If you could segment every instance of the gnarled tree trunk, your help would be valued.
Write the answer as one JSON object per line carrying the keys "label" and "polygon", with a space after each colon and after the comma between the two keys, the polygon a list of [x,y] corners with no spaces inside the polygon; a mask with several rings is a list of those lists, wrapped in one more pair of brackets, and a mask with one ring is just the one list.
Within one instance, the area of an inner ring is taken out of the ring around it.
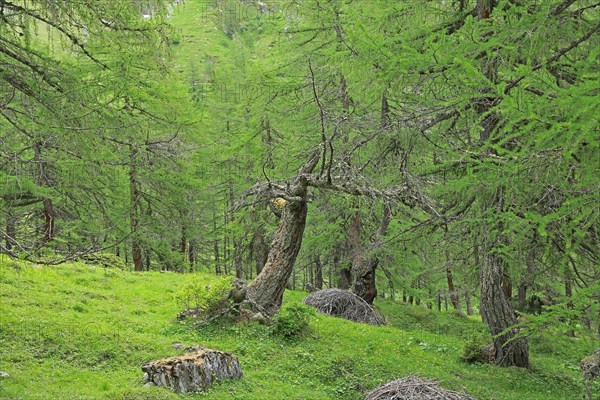
{"label": "gnarled tree trunk", "polygon": [[294,265],[302,243],[308,209],[307,201],[308,187],[307,177],[314,169],[319,161],[321,151],[315,151],[300,169],[293,181],[285,189],[285,193],[282,187],[276,188],[273,184],[266,185],[271,195],[275,188],[282,196],[275,199],[281,212],[278,228],[273,237],[266,263],[261,272],[248,287],[247,298],[268,315],[272,315],[280,308],[284,291],[293,270]]}
{"label": "gnarled tree trunk", "polygon": [[376,233],[372,243],[365,248],[360,245],[360,216],[357,214],[353,216],[349,230],[350,242],[353,248],[352,272],[353,282],[352,290],[355,294],[364,299],[367,303],[372,304],[377,295],[376,280],[376,269],[379,263],[379,258],[370,253],[380,246],[382,237],[386,235],[391,218],[391,209],[389,205],[385,203],[382,218],[379,229]]}
{"label": "gnarled tree trunk", "polygon": [[272,315],[280,308],[283,294],[285,287],[292,272],[295,261],[300,250],[307,218],[307,204],[304,199],[299,201],[287,202],[284,207],[277,231],[274,236],[266,263],[261,272],[248,288],[247,297],[268,314]]}

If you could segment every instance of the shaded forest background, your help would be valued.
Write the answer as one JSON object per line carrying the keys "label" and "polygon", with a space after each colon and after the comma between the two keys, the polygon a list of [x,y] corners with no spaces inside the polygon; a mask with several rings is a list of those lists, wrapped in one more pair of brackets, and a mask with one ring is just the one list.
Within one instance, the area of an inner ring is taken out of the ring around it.
{"label": "shaded forest background", "polygon": [[[49,265],[79,259],[142,270],[210,271],[255,281],[249,295],[270,311],[278,309],[284,287],[312,291],[327,287],[349,288],[369,302],[378,296],[439,309],[452,307],[470,314],[479,311],[495,337],[498,364],[528,366],[526,334],[552,326],[570,335],[600,331],[599,207],[600,165],[598,118],[599,4],[592,1],[317,1],[289,2],[191,1],[168,3],[160,1],[0,1],[0,212],[5,222],[0,247],[2,254]],[[518,322],[514,309],[529,318]]]}

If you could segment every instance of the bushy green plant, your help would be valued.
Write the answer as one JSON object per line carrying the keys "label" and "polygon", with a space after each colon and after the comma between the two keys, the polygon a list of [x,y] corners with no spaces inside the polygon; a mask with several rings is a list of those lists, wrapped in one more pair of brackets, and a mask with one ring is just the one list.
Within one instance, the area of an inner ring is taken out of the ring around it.
{"label": "bushy green plant", "polygon": [[179,304],[187,309],[196,311],[197,315],[201,317],[209,317],[229,304],[228,296],[232,287],[233,277],[229,276],[219,278],[207,285],[203,280],[195,280],[183,287],[175,294],[175,298]]}
{"label": "bushy green plant", "polygon": [[485,363],[489,362],[490,355],[486,353],[486,347],[492,343],[491,336],[479,333],[473,333],[467,337],[467,339],[464,345],[461,357],[462,360],[471,363],[477,363],[475,362]]}
{"label": "bushy green plant", "polygon": [[273,333],[286,338],[291,338],[300,336],[306,333],[309,329],[309,323],[312,316],[317,315],[314,309],[301,303],[289,303],[291,304],[284,305],[274,317],[274,322]]}

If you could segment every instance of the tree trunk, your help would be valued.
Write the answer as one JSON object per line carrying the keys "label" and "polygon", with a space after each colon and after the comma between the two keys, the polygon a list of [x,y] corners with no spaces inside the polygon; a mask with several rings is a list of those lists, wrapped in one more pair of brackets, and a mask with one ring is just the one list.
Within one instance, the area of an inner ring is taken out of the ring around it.
{"label": "tree trunk", "polygon": [[12,213],[9,208],[6,214],[6,234],[5,245],[7,250],[11,250],[16,241],[16,225],[17,219]]}
{"label": "tree trunk", "polygon": [[381,123],[381,128],[384,129],[388,127],[390,125],[389,120],[389,106],[387,98],[385,91],[382,96],[381,105],[381,117],[380,115]]}
{"label": "tree trunk", "polygon": [[[151,267],[151,261],[150,252],[148,251],[144,251],[145,257],[145,261],[146,271],[150,271]],[[168,263],[164,263],[166,270],[169,270],[169,265]]]}
{"label": "tree trunk", "polygon": [[180,240],[180,249],[184,263],[187,255],[187,241],[185,236],[183,234]]}
{"label": "tree trunk", "polygon": [[255,262],[255,268],[257,277],[260,274],[266,263],[269,251],[269,246],[265,237],[265,233],[264,229],[261,225],[254,233],[251,250],[253,258]]}
{"label": "tree trunk", "polygon": [[190,273],[193,269],[193,267],[195,263],[195,251],[194,242],[190,240],[188,244],[188,259],[190,267]]}
{"label": "tree trunk", "polygon": [[465,283],[465,291],[464,293],[465,297],[465,301],[467,309],[467,315],[473,315],[474,313],[473,307],[472,305],[471,294],[469,289],[467,285]]}
{"label": "tree trunk", "polygon": [[277,230],[274,236],[265,266],[255,280],[248,286],[247,297],[269,315],[273,315],[280,307],[284,290],[292,272],[295,261],[300,250],[307,218],[307,204],[304,200],[306,193],[306,188],[304,188],[304,195],[301,201],[286,202]]}
{"label": "tree trunk", "polygon": [[386,277],[388,280],[388,282],[390,293],[392,300],[395,300],[395,288],[394,284],[393,275],[389,270],[385,268],[381,268],[386,276]]}
{"label": "tree trunk", "polygon": [[323,277],[322,264],[320,259],[320,255],[317,254],[314,259],[315,263],[314,280],[314,289],[317,290],[322,290],[323,288]]}
{"label": "tree trunk", "polygon": [[[55,214],[52,201],[50,198],[43,198],[43,212],[45,221],[44,226],[43,241],[48,242],[52,240],[55,234]],[[40,186],[48,186],[48,178],[45,166],[45,161],[42,160],[42,143],[36,143],[34,146],[35,160],[37,168],[37,176],[36,183]]]}
{"label": "tree trunk", "polygon": [[[503,366],[528,367],[528,344],[525,337],[515,337],[518,333],[514,326],[517,322],[511,303],[509,288],[508,266],[501,257],[494,251],[497,243],[502,242],[503,225],[500,221],[494,226],[484,221],[484,227],[487,231],[484,236],[481,251],[482,264],[480,270],[480,283],[481,287],[480,306],[483,321],[487,323],[494,339],[495,357],[496,364]],[[483,117],[480,128],[480,143],[485,146],[499,122],[499,114],[491,110],[492,102],[487,99],[475,102],[475,109]],[[493,200],[484,206],[488,210],[494,210],[499,214],[503,213],[504,204],[503,187],[497,187],[493,196]],[[490,56],[482,67],[482,71],[491,83],[497,83],[497,60],[494,56]],[[495,5],[495,0],[477,0],[477,13],[480,20],[489,18]]]}
{"label": "tree trunk", "polygon": [[508,272],[508,268],[506,265],[506,269],[503,271],[502,278],[502,287],[506,297],[509,302],[512,303],[512,280],[509,273]]}
{"label": "tree trunk", "polygon": [[451,265],[449,252],[450,251],[446,250],[446,273],[448,289],[450,296],[451,301],[454,309],[459,310],[460,306],[459,297],[454,285]]}
{"label": "tree trunk", "polygon": [[362,247],[360,241],[360,234],[361,222],[360,217],[357,212],[352,219],[349,232],[350,242],[353,248],[352,272],[353,280],[353,292],[370,304],[372,304],[377,295],[376,280],[376,269],[379,263],[379,257],[369,254],[381,246],[382,238],[386,235],[389,224],[391,220],[391,208],[388,204],[384,204],[383,214],[379,229],[376,233],[372,243],[366,248]]}
{"label": "tree trunk", "polygon": [[306,162],[302,165],[293,181],[286,187],[286,199],[280,198],[283,202],[283,209],[277,230],[273,238],[266,264],[261,272],[248,287],[247,298],[268,315],[272,315],[280,308],[284,290],[293,271],[294,264],[301,247],[308,209],[307,201],[308,187],[306,176],[313,172],[320,159],[321,149],[314,151]]}
{"label": "tree trunk", "polygon": [[44,241],[48,242],[52,240],[55,234],[55,214],[53,206],[52,200],[46,197],[43,201],[43,205],[45,221],[44,230]]}
{"label": "tree trunk", "polygon": [[235,239],[234,237],[233,241],[234,247],[233,253],[235,274],[236,274],[236,278],[241,279],[243,276],[243,265],[242,258],[243,256],[242,247],[240,243],[241,239]]}
{"label": "tree trunk", "polygon": [[484,257],[480,275],[481,285],[481,313],[483,321],[489,325],[490,332],[494,338],[495,358],[496,364],[504,366],[528,367],[528,345],[525,338],[514,338],[518,331],[511,327],[517,324],[516,317],[501,285],[503,277],[503,260],[496,255],[488,253]]}
{"label": "tree trunk", "polygon": [[137,150],[130,145],[130,169],[129,173],[130,193],[130,223],[132,246],[132,257],[135,271],[143,271],[142,254],[140,239],[138,235],[139,213],[139,195],[137,179]]}
{"label": "tree trunk", "polygon": [[346,114],[349,112],[349,108],[350,102],[347,92],[347,84],[345,79],[342,75],[341,79],[340,86],[342,106],[343,109]]}
{"label": "tree trunk", "polygon": [[340,285],[339,285],[341,289],[345,290],[349,289],[352,281],[351,270],[347,268],[340,268]]}

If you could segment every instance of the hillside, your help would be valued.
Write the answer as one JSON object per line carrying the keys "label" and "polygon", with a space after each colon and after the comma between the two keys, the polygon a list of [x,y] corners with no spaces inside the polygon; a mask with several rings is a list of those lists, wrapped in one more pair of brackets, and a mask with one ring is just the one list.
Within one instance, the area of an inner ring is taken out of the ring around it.
{"label": "hillside", "polygon": [[[230,399],[362,399],[365,392],[384,382],[410,374],[417,374],[438,380],[446,387],[456,390],[464,389],[479,399],[576,399],[582,393],[577,365],[579,360],[594,348],[591,340],[544,337],[544,341],[532,340],[532,370],[466,364],[459,360],[462,348],[468,335],[485,328],[479,321],[445,312],[437,313],[418,306],[408,306],[387,301],[378,304],[391,324],[386,327],[375,327],[322,316],[311,320],[312,334],[293,341],[273,336],[269,327],[253,323],[245,325],[216,324],[197,330],[188,325],[176,322],[178,307],[173,296],[180,286],[199,277],[208,284],[213,278],[209,275],[200,275],[151,272],[141,274],[81,264],[70,264],[52,267],[40,266],[3,259],[0,264],[0,371],[9,372],[10,378],[0,380],[0,399],[176,399],[185,397],[161,388],[143,388],[140,366],[147,361],[179,353],[171,347],[173,343],[197,344],[238,354],[245,375],[240,382],[221,382],[207,394],[190,395],[185,398]],[[299,301],[306,293],[287,291],[285,302]]]}

